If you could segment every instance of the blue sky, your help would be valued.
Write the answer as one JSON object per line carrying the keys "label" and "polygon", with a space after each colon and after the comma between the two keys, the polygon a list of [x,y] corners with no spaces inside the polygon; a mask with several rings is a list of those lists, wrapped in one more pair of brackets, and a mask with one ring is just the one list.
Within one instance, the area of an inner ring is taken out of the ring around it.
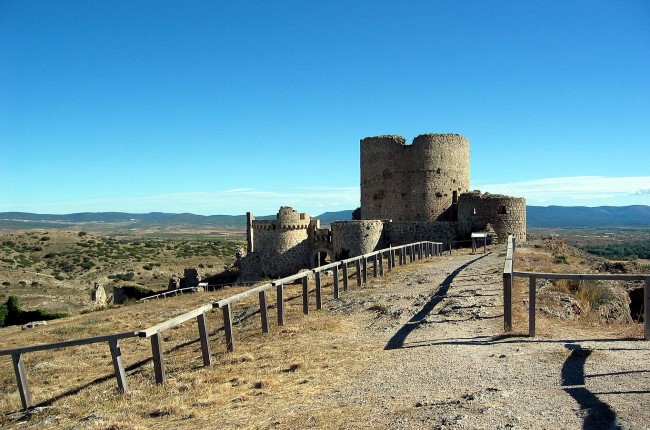
{"label": "blue sky", "polygon": [[86,211],[189,212],[200,214],[273,214],[283,204],[314,215],[359,206],[359,139],[369,136],[399,134],[410,140],[422,133],[460,133],[471,140],[471,189],[527,197],[528,204],[585,206],[650,204],[650,1],[397,1],[255,1],[251,2],[149,1],[60,1],[0,0],[0,211],[66,213]]}

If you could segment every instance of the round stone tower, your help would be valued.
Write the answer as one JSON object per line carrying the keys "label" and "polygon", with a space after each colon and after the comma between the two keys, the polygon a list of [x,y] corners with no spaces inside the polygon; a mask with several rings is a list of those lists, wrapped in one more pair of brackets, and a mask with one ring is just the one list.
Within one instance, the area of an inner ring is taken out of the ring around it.
{"label": "round stone tower", "polygon": [[246,257],[242,263],[242,276],[247,279],[256,277],[279,277],[286,276],[296,273],[301,269],[308,268],[310,252],[308,240],[308,231],[310,224],[310,216],[304,213],[300,213],[287,206],[280,208],[275,220],[252,220],[253,238],[253,252]]}
{"label": "round stone tower", "polygon": [[463,235],[468,236],[471,232],[484,230],[488,223],[492,226],[500,242],[505,242],[509,234],[513,234],[518,241],[526,241],[526,199],[522,198],[486,193],[482,194],[479,190],[460,195],[458,207],[459,215],[459,229]]}
{"label": "round stone tower", "polygon": [[361,167],[361,218],[366,220],[373,219],[391,219],[395,221],[453,221],[457,219],[456,205],[459,195],[468,191],[470,183],[469,174],[469,140],[457,134],[424,134],[415,138],[412,145],[406,145],[403,136],[379,136],[362,139],[360,143]]}
{"label": "round stone tower", "polygon": [[349,258],[369,253],[383,246],[382,241],[383,222],[379,220],[372,220],[360,221],[357,220],[353,221],[336,221],[331,224],[332,239],[335,258],[338,260]]}

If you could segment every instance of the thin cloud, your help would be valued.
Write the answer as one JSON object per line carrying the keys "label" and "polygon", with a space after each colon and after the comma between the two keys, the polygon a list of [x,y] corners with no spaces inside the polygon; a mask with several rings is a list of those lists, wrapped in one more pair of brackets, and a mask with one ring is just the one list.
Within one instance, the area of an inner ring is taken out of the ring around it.
{"label": "thin cloud", "polygon": [[[588,176],[576,176],[574,177],[567,177],[547,178],[509,183],[481,184],[479,189],[492,193],[526,197],[528,204],[544,203],[561,204],[581,204],[588,201],[598,204],[607,204],[614,200],[622,200],[631,196],[650,195],[650,176],[622,177]],[[631,200],[628,204],[634,204]]]}
{"label": "thin cloud", "polygon": [[321,187],[301,187],[289,188],[280,192],[245,188],[213,192],[194,192],[162,194],[139,196],[111,196],[96,198],[19,204],[10,206],[0,206],[0,211],[17,211],[58,214],[80,212],[102,212],[111,211],[141,213],[154,212],[191,213],[208,215],[213,214],[227,214],[234,215],[252,211],[259,215],[275,214],[281,206],[292,206],[297,210],[316,215],[328,210],[354,209],[359,205],[359,189],[355,187],[339,187],[323,186]]}

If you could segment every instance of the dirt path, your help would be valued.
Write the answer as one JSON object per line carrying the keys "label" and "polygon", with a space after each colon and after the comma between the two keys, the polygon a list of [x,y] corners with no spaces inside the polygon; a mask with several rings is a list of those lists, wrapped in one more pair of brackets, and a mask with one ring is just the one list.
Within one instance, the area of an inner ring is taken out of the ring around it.
{"label": "dirt path", "polygon": [[368,337],[378,339],[386,347],[369,355],[366,368],[353,376],[341,391],[324,395],[324,400],[351,410],[362,411],[363,420],[342,418],[341,428],[381,428],[412,429],[419,428],[452,429],[564,428],[571,429],[650,428],[650,346],[648,342],[562,336],[552,339],[502,336],[501,256],[491,253],[486,255],[459,255],[448,257],[393,277],[388,285],[383,278],[368,280],[377,287],[368,306],[374,313],[357,313],[360,342]]}

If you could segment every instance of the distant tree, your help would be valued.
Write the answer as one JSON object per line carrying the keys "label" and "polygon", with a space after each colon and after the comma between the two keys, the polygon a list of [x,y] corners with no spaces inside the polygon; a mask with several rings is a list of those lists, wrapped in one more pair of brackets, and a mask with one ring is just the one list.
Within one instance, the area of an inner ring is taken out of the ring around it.
{"label": "distant tree", "polygon": [[352,213],[352,220],[361,220],[361,214],[360,207],[357,207]]}
{"label": "distant tree", "polygon": [[66,313],[55,313],[39,309],[31,311],[23,311],[20,303],[18,297],[14,296],[10,296],[6,303],[0,307],[0,327],[24,324],[34,321],[43,320],[48,320],[60,318],[68,316]]}

